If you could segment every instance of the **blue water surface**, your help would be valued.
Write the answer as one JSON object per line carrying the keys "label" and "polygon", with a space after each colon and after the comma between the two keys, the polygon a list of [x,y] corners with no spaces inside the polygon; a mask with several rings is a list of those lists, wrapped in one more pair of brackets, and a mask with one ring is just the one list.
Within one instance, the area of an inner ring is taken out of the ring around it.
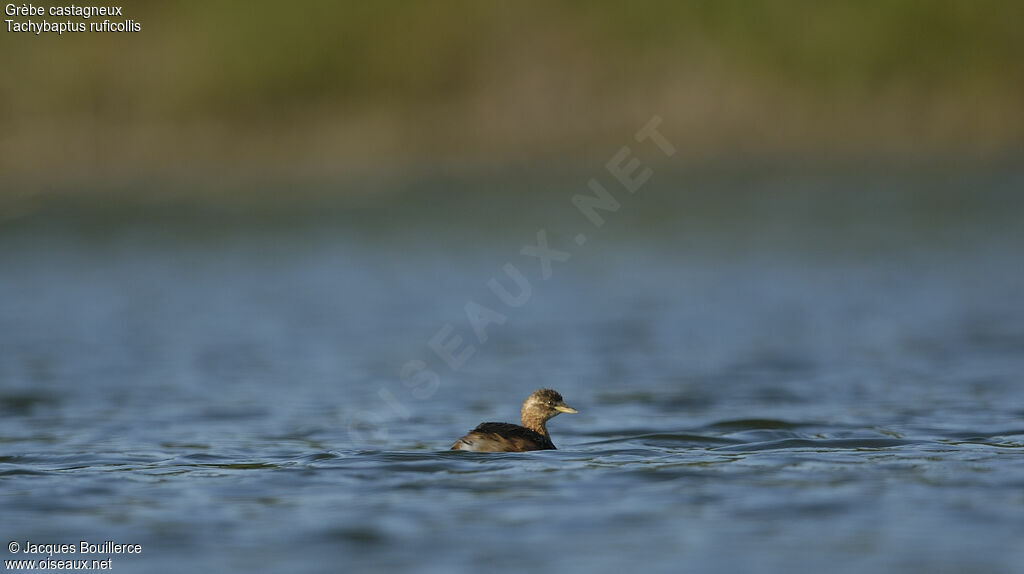
{"label": "blue water surface", "polygon": [[[555,190],[476,193],[477,182],[455,192],[436,182],[398,197],[302,207],[244,209],[142,204],[122,210],[89,204],[46,206],[3,223],[0,241],[0,534],[4,542],[141,544],[142,555],[112,555],[113,569],[123,572],[527,572],[1020,572],[1024,561],[1024,209],[1020,173],[790,176],[776,172],[710,180],[659,179],[594,228],[571,204],[587,178],[557,182]],[[522,398],[540,386],[558,389],[579,414],[559,416],[548,424],[558,451],[490,454],[448,451],[453,440],[483,420],[516,421]],[[511,263],[530,284],[529,298],[516,307],[504,304],[487,285],[492,277],[514,289],[504,266]],[[522,254],[540,232],[567,259],[553,260],[546,280],[541,259]],[[437,334],[474,353],[454,369],[430,347]],[[470,302],[493,311],[483,342],[464,313]],[[401,378],[406,365],[437,378]],[[3,559],[44,557],[6,552]]]}

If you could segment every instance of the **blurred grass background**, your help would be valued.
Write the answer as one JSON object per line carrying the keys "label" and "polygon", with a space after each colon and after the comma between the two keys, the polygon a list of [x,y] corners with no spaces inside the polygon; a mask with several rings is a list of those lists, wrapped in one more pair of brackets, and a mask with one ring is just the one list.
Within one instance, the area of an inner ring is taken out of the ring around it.
{"label": "blurred grass background", "polygon": [[902,0],[820,3],[807,1],[605,2],[314,2],[291,4],[261,0],[245,2],[125,2],[125,16],[143,24],[140,33],[38,35],[0,32],[0,170],[1,200],[9,206],[38,193],[103,188],[103,181],[231,181],[346,177],[354,173],[387,173],[427,166],[552,166],[586,161],[599,165],[653,115],[664,117],[663,129],[679,148],[678,161],[698,162],[758,158],[827,162],[881,158],[937,163],[1016,158],[1024,145],[1024,3],[994,0],[959,2]]}

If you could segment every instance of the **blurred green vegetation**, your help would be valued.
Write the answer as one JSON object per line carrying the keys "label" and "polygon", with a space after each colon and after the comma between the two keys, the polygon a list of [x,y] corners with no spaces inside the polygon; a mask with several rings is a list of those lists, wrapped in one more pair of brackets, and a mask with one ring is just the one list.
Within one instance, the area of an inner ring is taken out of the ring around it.
{"label": "blurred green vegetation", "polygon": [[142,22],[140,33],[41,35],[0,32],[0,114],[0,169],[8,181],[130,177],[161,174],[334,173],[438,161],[495,163],[566,158],[602,159],[653,114],[661,115],[684,157],[900,154],[979,157],[1019,151],[1024,140],[1024,3],[994,0],[971,2],[901,0],[821,3],[807,1],[593,2],[310,2],[291,4],[259,0],[242,3],[188,0],[179,2],[126,2],[124,16]]}

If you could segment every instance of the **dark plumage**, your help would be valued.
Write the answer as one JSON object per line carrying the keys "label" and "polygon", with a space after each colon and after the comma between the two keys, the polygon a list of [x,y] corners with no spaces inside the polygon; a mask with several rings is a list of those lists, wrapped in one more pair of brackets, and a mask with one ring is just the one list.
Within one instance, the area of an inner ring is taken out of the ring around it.
{"label": "dark plumage", "polygon": [[518,452],[534,450],[556,449],[549,437],[522,426],[510,423],[492,422],[486,422],[479,425],[465,436],[459,439],[451,449],[456,450],[491,451],[509,451]]}
{"label": "dark plumage", "polygon": [[560,394],[551,389],[539,389],[529,396],[524,402],[521,409],[522,426],[509,423],[487,422],[481,424],[453,444],[451,449],[484,452],[516,452],[555,449],[546,429],[546,421],[560,413],[576,413],[577,411],[565,404]]}

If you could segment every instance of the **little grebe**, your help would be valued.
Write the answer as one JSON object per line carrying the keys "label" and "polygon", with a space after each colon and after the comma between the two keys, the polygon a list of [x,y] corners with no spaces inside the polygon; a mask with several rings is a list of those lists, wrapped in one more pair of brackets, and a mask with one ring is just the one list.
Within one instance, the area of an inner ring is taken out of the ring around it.
{"label": "little grebe", "polygon": [[523,426],[508,423],[486,422],[481,424],[453,444],[450,450],[463,450],[481,452],[518,452],[556,448],[550,439],[545,425],[546,421],[560,413],[577,413],[578,411],[565,404],[562,397],[558,392],[548,389],[539,389],[530,395],[524,402],[521,409],[521,421]]}

